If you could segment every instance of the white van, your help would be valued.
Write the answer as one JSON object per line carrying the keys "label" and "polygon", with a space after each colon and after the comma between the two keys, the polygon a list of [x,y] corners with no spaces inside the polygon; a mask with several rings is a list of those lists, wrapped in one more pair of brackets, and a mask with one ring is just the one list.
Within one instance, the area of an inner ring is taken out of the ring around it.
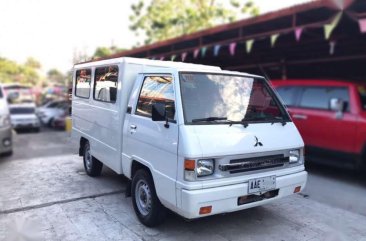
{"label": "white van", "polygon": [[4,156],[8,156],[12,154],[12,129],[10,119],[8,103],[7,104],[7,99],[3,90],[3,88],[0,84],[0,155]]}
{"label": "white van", "polygon": [[147,226],[153,226],[162,222],[167,208],[188,219],[192,219],[217,214],[231,212],[265,204],[304,189],[308,174],[304,169],[304,144],[300,135],[283,105],[267,81],[263,77],[237,72],[223,71],[218,67],[130,58],[125,57],[79,64],[74,65],[72,111],[73,127],[73,136],[80,143],[79,154],[83,156],[85,170],[89,176],[97,176],[101,174],[103,164],[131,180],[131,193],[134,209],[139,220]]}

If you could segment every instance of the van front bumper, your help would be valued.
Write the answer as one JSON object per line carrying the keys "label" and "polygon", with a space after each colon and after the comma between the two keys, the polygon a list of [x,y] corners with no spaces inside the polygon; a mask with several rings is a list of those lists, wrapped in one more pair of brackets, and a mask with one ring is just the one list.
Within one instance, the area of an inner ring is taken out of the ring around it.
{"label": "van front bumper", "polygon": [[[177,210],[180,215],[188,219],[192,219],[216,214],[232,212],[266,204],[283,197],[293,194],[296,187],[301,186],[301,192],[304,188],[307,180],[307,171],[303,171],[293,174],[277,177],[276,178],[276,190],[278,190],[278,195],[271,198],[246,204],[238,205],[238,201],[239,197],[248,196],[248,182],[232,185],[196,190],[189,190],[181,189],[181,208]],[[212,209],[211,213],[202,215],[199,214],[201,207],[206,207],[212,205]]]}
{"label": "van front bumper", "polygon": [[7,153],[11,152],[12,150],[12,131],[11,127],[7,127],[3,128],[0,128],[0,154]]}

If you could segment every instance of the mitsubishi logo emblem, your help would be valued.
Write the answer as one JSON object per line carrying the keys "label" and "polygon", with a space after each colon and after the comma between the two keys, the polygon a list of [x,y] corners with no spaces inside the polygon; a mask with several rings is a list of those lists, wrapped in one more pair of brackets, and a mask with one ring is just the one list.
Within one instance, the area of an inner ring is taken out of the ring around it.
{"label": "mitsubishi logo emblem", "polygon": [[264,146],[263,145],[258,139],[255,135],[254,138],[255,136],[255,143],[254,147],[260,146]]}

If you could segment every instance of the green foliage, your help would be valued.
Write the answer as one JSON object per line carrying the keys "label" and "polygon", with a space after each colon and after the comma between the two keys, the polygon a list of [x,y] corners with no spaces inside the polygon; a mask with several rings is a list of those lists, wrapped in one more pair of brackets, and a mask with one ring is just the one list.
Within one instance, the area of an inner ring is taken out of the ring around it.
{"label": "green foliage", "polygon": [[102,58],[107,57],[113,54],[115,54],[119,52],[121,52],[126,49],[117,48],[116,46],[113,46],[109,47],[98,47],[95,51],[92,57],[92,59]]}
{"label": "green foliage", "polygon": [[3,83],[11,83],[16,82],[26,84],[30,84],[34,85],[40,81],[40,77],[38,73],[38,69],[40,66],[39,62],[34,59],[30,58],[28,60],[25,64],[19,64],[13,61],[4,58],[0,58],[0,82]]}
{"label": "green foliage", "polygon": [[53,83],[64,84],[65,82],[66,76],[58,70],[56,69],[52,69],[47,72],[47,79],[50,81],[55,82]]}
{"label": "green foliage", "polygon": [[39,61],[32,57],[28,57],[24,65],[28,67],[30,67],[34,69],[40,69],[41,67],[41,65]]}
{"label": "green foliage", "polygon": [[229,5],[227,0],[151,0],[150,4],[145,7],[144,0],[140,0],[131,6],[133,13],[130,17],[131,24],[130,29],[136,32],[137,36],[142,33],[145,37],[145,44],[172,38],[205,29],[216,25],[235,21],[239,17],[246,15],[259,15],[259,9],[254,5],[253,0],[240,1],[238,0],[231,0]]}

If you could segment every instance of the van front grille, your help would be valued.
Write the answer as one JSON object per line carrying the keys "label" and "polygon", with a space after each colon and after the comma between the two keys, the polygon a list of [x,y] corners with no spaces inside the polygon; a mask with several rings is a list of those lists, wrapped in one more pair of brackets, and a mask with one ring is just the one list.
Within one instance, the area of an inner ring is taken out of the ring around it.
{"label": "van front grille", "polygon": [[285,157],[284,155],[270,155],[272,156],[267,156],[248,158],[239,159],[235,159],[230,161],[230,164],[225,164],[219,165],[219,169],[222,171],[229,171],[230,173],[231,174],[243,172],[252,171],[270,168],[281,167],[288,163],[289,163],[289,157]]}

